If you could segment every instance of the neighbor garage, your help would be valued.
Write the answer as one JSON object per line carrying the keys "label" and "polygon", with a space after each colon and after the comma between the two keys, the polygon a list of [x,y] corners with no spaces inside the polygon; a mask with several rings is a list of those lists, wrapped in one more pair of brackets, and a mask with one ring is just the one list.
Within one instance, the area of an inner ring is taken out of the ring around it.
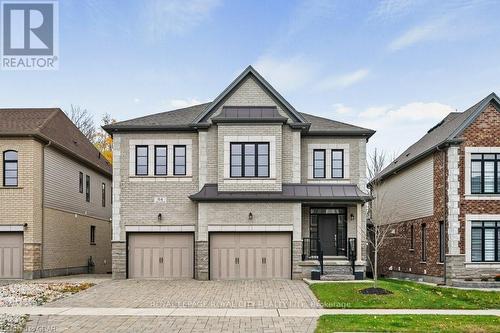
{"label": "neighbor garage", "polygon": [[135,278],[180,279],[187,278],[193,278],[193,247],[194,239],[192,233],[128,233],[128,278]]}
{"label": "neighbor garage", "polygon": [[291,279],[291,233],[268,233],[210,233],[210,279],[214,280],[237,279]]}
{"label": "neighbor garage", "polygon": [[23,276],[23,232],[0,232],[0,279],[21,279]]}

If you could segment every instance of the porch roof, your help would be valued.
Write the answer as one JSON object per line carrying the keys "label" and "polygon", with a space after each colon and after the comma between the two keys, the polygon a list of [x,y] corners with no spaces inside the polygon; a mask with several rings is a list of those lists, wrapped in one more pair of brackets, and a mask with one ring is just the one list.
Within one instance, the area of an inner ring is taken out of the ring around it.
{"label": "porch roof", "polygon": [[282,191],[266,192],[245,192],[241,191],[237,192],[219,191],[217,184],[206,184],[199,192],[190,196],[190,200],[201,202],[230,201],[263,201],[296,202],[330,202],[334,201],[341,202],[363,202],[370,201],[371,197],[359,189],[357,185],[349,184],[282,184]]}

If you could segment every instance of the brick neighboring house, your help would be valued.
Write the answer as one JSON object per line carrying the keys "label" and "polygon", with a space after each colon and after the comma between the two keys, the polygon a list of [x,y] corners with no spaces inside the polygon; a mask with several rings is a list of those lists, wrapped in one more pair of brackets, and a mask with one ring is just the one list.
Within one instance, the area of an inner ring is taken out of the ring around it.
{"label": "brick neighboring house", "polygon": [[94,271],[98,273],[111,272],[111,166],[89,141],[60,109],[0,109],[0,278],[20,278],[31,279],[49,276],[85,273],[89,272],[89,257],[95,263]]}
{"label": "brick neighboring house", "polygon": [[417,142],[411,146],[379,174],[371,184],[375,185],[375,194],[384,197],[378,208],[387,223],[392,223],[390,233],[380,254],[379,268],[382,274],[399,277],[422,278],[429,281],[458,285],[465,285],[469,279],[479,280],[486,277],[491,281],[500,270],[500,99],[493,93],[462,113],[452,112]]}
{"label": "brick neighboring house", "polygon": [[364,247],[365,203],[369,198],[364,191],[366,184],[366,143],[374,131],[303,113],[297,111],[252,68],[248,67],[213,102],[116,123],[105,128],[113,137],[113,186],[114,190],[113,213],[113,278],[195,278],[201,280],[213,279],[296,278],[307,276],[320,265],[320,253],[324,255],[324,273],[363,278],[366,264]]}

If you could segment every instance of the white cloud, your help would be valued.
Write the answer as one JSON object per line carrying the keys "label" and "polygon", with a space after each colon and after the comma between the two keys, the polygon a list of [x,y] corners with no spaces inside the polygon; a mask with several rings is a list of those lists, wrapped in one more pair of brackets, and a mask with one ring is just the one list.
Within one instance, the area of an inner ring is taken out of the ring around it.
{"label": "white cloud", "polygon": [[181,34],[190,30],[197,26],[210,17],[214,9],[220,4],[221,0],[171,0],[167,1],[159,0],[151,0],[147,5],[147,19],[149,29],[154,38],[161,38],[170,33]]}
{"label": "white cloud", "polygon": [[136,97],[136,98],[133,99],[133,101],[135,104],[139,104],[141,100],[140,99]]}
{"label": "white cloud", "polygon": [[373,17],[383,19],[394,19],[405,15],[410,13],[413,7],[418,4],[424,1],[410,0],[384,0],[379,2],[373,13]]}
{"label": "white cloud", "polygon": [[318,83],[318,88],[324,91],[329,90],[333,90],[341,88],[345,88],[350,86],[363,80],[369,75],[370,71],[367,69],[362,68],[350,73],[348,73],[338,76],[331,76],[326,78],[322,80]]}
{"label": "white cloud", "polygon": [[197,99],[193,98],[194,99],[173,99],[168,102],[169,107],[176,109],[183,108],[204,103],[204,102],[201,101]]}
{"label": "white cloud", "polygon": [[378,106],[376,107],[370,107],[358,114],[360,118],[370,119],[377,118],[385,115],[390,108],[389,106]]}
{"label": "white cloud", "polygon": [[442,19],[434,21],[428,22],[424,24],[416,26],[410,29],[395,39],[389,44],[389,48],[391,51],[395,51],[411,46],[420,42],[443,39],[447,37],[451,37],[451,33],[447,26],[447,19]]}
{"label": "white cloud", "polygon": [[313,80],[320,67],[313,62],[305,59],[301,56],[296,56],[285,59],[280,59],[269,56],[262,56],[255,62],[254,66],[268,81],[280,91],[291,91],[302,87],[309,83]]}
{"label": "white cloud", "polygon": [[333,109],[334,108],[336,113],[339,114],[343,115],[351,113],[353,111],[352,108],[348,107],[341,103],[337,103],[333,105]]}

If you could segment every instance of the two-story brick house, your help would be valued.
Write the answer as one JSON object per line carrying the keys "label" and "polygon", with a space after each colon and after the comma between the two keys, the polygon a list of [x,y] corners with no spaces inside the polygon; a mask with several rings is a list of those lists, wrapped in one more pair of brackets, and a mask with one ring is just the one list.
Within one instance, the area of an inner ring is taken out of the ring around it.
{"label": "two-story brick house", "polygon": [[[50,276],[83,273],[90,272],[105,273],[111,271],[111,166],[89,141],[60,109],[0,109],[0,278],[24,278],[29,279]],[[93,265],[89,265],[90,257]]]}
{"label": "two-story brick house", "polygon": [[379,256],[380,271],[386,275],[415,278],[457,285],[471,284],[467,280],[493,279],[500,270],[500,99],[493,93],[463,112],[452,112],[417,142],[411,146],[382,171],[371,184],[375,185],[375,193],[383,198],[380,209],[391,229]]}
{"label": "two-story brick house", "polygon": [[363,234],[365,226],[364,204],[369,198],[364,191],[366,184],[366,143],[374,131],[299,112],[252,68],[248,67],[213,102],[116,123],[104,128],[113,136],[113,278],[194,278],[202,280],[212,279],[297,278],[310,275],[310,269],[318,267],[320,247],[326,272],[353,273],[348,258],[349,238],[357,277],[362,279],[365,269]]}

